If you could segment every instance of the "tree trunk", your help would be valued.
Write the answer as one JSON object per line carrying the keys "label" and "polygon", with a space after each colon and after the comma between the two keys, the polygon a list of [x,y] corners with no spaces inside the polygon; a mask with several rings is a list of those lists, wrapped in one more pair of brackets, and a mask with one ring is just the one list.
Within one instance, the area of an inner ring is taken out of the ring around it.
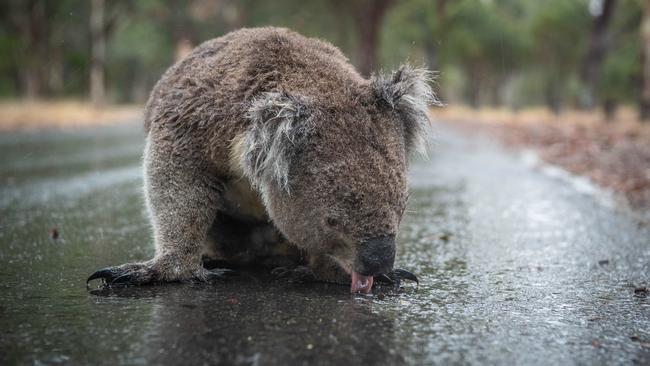
{"label": "tree trunk", "polygon": [[35,99],[43,95],[47,86],[48,75],[46,66],[46,61],[48,56],[49,38],[48,30],[49,24],[46,14],[46,1],[28,1],[28,16],[26,21],[20,27],[26,40],[25,57],[25,63],[24,68],[21,74],[22,90],[27,99]]}
{"label": "tree trunk", "polygon": [[582,79],[586,87],[586,94],[582,103],[585,108],[592,109],[597,103],[597,94],[600,81],[603,62],[608,49],[609,43],[608,28],[612,18],[617,0],[603,0],[601,13],[594,18],[592,25],[589,47],[586,54],[583,62]]}
{"label": "tree trunk", "polygon": [[468,102],[470,106],[474,109],[479,109],[481,102],[481,90],[483,86],[482,72],[480,66],[469,66],[466,70],[467,79],[465,85],[465,94]]}
{"label": "tree trunk", "polygon": [[175,50],[174,55],[175,61],[178,61],[182,59],[190,53],[196,44],[197,39],[193,25],[188,12],[188,2],[181,0],[173,0],[170,4],[170,8],[173,14],[170,20],[170,27],[171,27]]}
{"label": "tree trunk", "polygon": [[650,121],[650,0],[645,0],[643,16],[641,23],[641,37],[642,75],[642,87],[640,99],[640,119],[644,121]]}
{"label": "tree trunk", "polygon": [[430,70],[434,70],[438,68],[438,61],[437,48],[434,41],[431,37],[427,37],[424,42],[425,59],[427,66]]}
{"label": "tree trunk", "polygon": [[59,47],[52,47],[50,54],[50,58],[48,68],[49,79],[48,82],[48,88],[51,95],[55,96],[59,96],[63,93],[64,89],[63,70],[64,72],[63,54],[63,50]]}
{"label": "tree trunk", "polygon": [[[438,34],[426,34],[424,42],[424,47],[426,62],[429,69],[434,70],[438,68],[438,51],[434,36],[444,40],[444,32],[446,28],[446,18],[447,0],[437,0],[435,3],[435,27],[433,28],[433,32]],[[429,22],[425,17],[425,22],[421,26],[427,29],[431,29]]]}
{"label": "tree trunk", "polygon": [[563,87],[562,83],[557,80],[552,79],[547,83],[545,93],[546,103],[548,107],[555,115],[559,115],[563,107],[562,102],[563,98],[562,93]]}
{"label": "tree trunk", "polygon": [[381,26],[386,13],[392,4],[394,0],[357,0],[351,2],[353,19],[357,28],[359,34],[358,55],[359,70],[362,75],[368,77],[377,65],[378,52],[380,37]]}
{"label": "tree trunk", "polygon": [[604,111],[606,121],[609,122],[614,121],[618,107],[618,102],[613,99],[609,98],[604,100],[603,105],[603,113]]}
{"label": "tree trunk", "polygon": [[507,77],[503,74],[499,73],[491,78],[489,86],[491,90],[490,95],[490,102],[491,106],[495,107],[499,107],[503,105],[504,86],[506,83]]}
{"label": "tree trunk", "polygon": [[92,103],[96,107],[102,107],[105,102],[105,83],[104,83],[106,47],[105,26],[104,15],[105,5],[104,0],[91,0],[90,28],[91,38],[91,59],[90,82],[90,94]]}

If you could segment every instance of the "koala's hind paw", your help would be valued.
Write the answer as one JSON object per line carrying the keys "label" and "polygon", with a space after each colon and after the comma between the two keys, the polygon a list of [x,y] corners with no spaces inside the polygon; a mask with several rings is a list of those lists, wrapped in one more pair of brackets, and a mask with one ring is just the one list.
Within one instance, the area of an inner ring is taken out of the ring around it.
{"label": "koala's hind paw", "polygon": [[114,267],[107,267],[96,271],[88,277],[86,284],[88,288],[90,281],[97,279],[101,279],[106,287],[114,285],[121,286],[130,286],[151,284],[159,280],[160,277],[155,269],[149,263],[145,262],[146,263],[138,263],[126,264]]}
{"label": "koala's hind paw", "polygon": [[410,280],[416,282],[416,284],[420,284],[418,278],[412,273],[408,271],[401,269],[396,269],[388,273],[377,275],[374,279],[376,283],[382,284],[395,285],[399,286],[402,280]]}
{"label": "koala's hind paw", "polygon": [[224,280],[228,276],[236,274],[237,272],[230,269],[222,268],[216,268],[208,270],[208,269],[201,268],[194,276],[191,281],[194,282],[216,282]]}
{"label": "koala's hind paw", "polygon": [[311,268],[307,266],[299,266],[295,267],[279,267],[272,270],[270,273],[278,279],[286,279],[290,282],[295,283],[303,283],[316,282],[317,278],[315,274]]}

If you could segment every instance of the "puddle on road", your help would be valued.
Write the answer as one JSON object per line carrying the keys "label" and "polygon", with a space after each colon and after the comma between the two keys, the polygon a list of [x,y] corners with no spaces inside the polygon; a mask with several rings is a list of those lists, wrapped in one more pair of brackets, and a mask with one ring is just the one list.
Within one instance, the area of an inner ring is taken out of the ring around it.
{"label": "puddle on road", "polygon": [[[140,183],[136,174],[142,141],[135,132],[123,127],[103,130],[111,144],[81,143],[76,151],[71,142],[103,139],[82,132],[28,137],[49,148],[26,153],[32,161],[58,161],[59,167],[36,166],[35,172],[2,160],[0,171],[19,173],[26,186],[2,182],[0,212],[0,363],[144,364],[211,363],[244,364],[332,363],[405,364],[455,363],[580,364],[650,363],[650,350],[642,344],[650,341],[650,305],[646,297],[634,294],[634,286],[648,285],[650,270],[650,230],[625,217],[607,210],[564,184],[530,170],[497,150],[468,144],[454,134],[442,134],[431,159],[413,164],[411,201],[399,237],[397,266],[413,271],[422,280],[418,287],[408,284],[400,292],[381,288],[374,296],[348,295],[346,287],[325,284],[295,285],[273,281],[259,274],[245,274],[216,285],[173,285],[118,290],[89,295],[84,286],[86,276],[101,266],[148,258],[152,255],[151,234],[144,213]],[[12,149],[13,156],[22,156],[19,148],[4,136],[0,141],[0,150]],[[71,183],[88,176],[96,177],[81,189]],[[116,169],[131,172],[122,179],[114,179]],[[21,199],[15,192],[42,197]],[[59,239],[51,239],[50,229],[57,228]]]}

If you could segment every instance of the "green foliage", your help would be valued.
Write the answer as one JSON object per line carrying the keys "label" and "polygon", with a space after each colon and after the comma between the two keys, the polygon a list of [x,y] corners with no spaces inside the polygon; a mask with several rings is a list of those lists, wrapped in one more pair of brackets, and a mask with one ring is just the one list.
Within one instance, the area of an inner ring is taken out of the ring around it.
{"label": "green foliage", "polygon": [[624,44],[619,46],[616,51],[609,56],[604,63],[603,72],[601,83],[600,94],[602,99],[620,102],[626,102],[633,101],[639,93],[640,83],[637,82],[641,77],[641,69],[639,61],[641,58],[639,46],[639,42],[632,42],[628,41]]}
{"label": "green foliage", "polygon": [[641,41],[638,27],[641,21],[642,5],[642,0],[624,0],[625,6],[620,8],[618,15],[614,20],[613,29],[615,29],[610,40],[612,47],[605,60],[599,93],[602,100],[620,103],[635,101],[640,93],[641,67]]}
{"label": "green foliage", "polygon": [[576,69],[584,53],[590,28],[590,19],[588,11],[588,2],[584,0],[549,0],[542,2],[538,2],[536,11],[531,23],[530,31],[535,47],[532,55],[539,61],[538,66],[553,72],[550,76],[563,79],[567,74]]}
{"label": "green foliage", "polygon": [[541,80],[544,98],[547,104],[555,110],[559,110],[564,102],[575,100],[575,84],[572,88],[570,83],[579,72],[589,38],[589,33],[591,22],[588,10],[588,0],[548,0],[543,2],[538,2],[533,10],[534,15],[531,19],[530,32],[534,47],[531,55],[536,62],[533,67],[544,76]]}
{"label": "green foliage", "polygon": [[524,36],[517,29],[517,23],[505,14],[500,14],[499,10],[494,3],[467,0],[454,3],[454,7],[450,11],[449,19],[446,23],[454,25],[451,29],[446,32],[447,36],[446,43],[452,46],[447,49],[445,53],[448,57],[448,61],[454,63],[481,64],[486,68],[492,71],[502,68],[514,67],[522,63],[524,54]]}
{"label": "green foliage", "polygon": [[[396,0],[383,22],[381,32],[380,65],[390,69],[407,60],[416,64],[424,64],[441,71],[440,88],[446,102],[464,101],[474,104],[488,103],[516,105],[573,103],[583,91],[579,75],[584,61],[593,19],[589,12],[589,0],[553,0],[535,1],[501,0]],[[144,101],[153,84],[174,60],[179,42],[185,39],[194,45],[242,26],[276,25],[289,27],[308,35],[326,39],[341,47],[354,63],[358,58],[358,30],[349,11],[352,0],[278,0],[274,1],[254,0],[141,0],[134,2],[123,0],[106,0],[107,36],[106,78],[109,94],[113,101]],[[80,0],[37,0],[31,1],[7,0],[0,3],[0,83],[0,96],[10,97],[24,94],[25,65],[40,63],[44,66],[39,72],[48,74],[48,93],[53,96],[83,96],[87,94],[90,68],[89,2]],[[637,98],[640,73],[640,53],[639,26],[643,0],[618,0],[611,27],[610,48],[604,61],[598,94],[602,99],[631,102]],[[24,31],[33,4],[44,4],[48,16],[41,26],[46,30],[46,52],[35,55]]]}
{"label": "green foliage", "polygon": [[15,96],[18,92],[15,81],[9,75],[15,74],[12,72],[17,68],[18,60],[16,60],[16,56],[19,43],[17,39],[9,35],[1,29],[0,31],[0,55],[7,55],[4,57],[0,57],[0,96],[6,97],[9,96]]}
{"label": "green foliage", "polygon": [[172,39],[161,24],[144,15],[120,25],[111,38],[107,47],[107,79],[110,84],[114,97],[117,101],[144,100],[143,89],[148,88],[155,80],[153,75],[161,75],[169,65],[173,63],[174,52]]}

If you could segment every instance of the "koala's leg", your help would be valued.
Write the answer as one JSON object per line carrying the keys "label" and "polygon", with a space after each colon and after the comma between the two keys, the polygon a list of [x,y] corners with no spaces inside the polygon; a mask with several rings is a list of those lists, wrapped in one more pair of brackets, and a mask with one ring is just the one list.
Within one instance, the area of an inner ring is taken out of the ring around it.
{"label": "koala's leg", "polygon": [[232,268],[243,268],[270,269],[282,266],[294,266],[305,264],[304,255],[301,251],[286,241],[272,223],[265,220],[250,219],[232,216],[221,211],[217,215],[215,222],[208,233],[207,245],[203,256],[205,268],[212,268],[216,266]]}
{"label": "koala's leg", "polygon": [[219,205],[223,184],[211,174],[201,160],[175,154],[171,146],[161,138],[160,142],[149,140],[145,152],[145,187],[146,199],[153,227],[156,252],[154,258],[147,261],[106,268],[98,271],[89,277],[88,281],[100,277],[110,284],[140,285],[154,283],[195,280],[206,281],[221,278],[228,270],[207,270],[203,268],[201,257],[208,232],[215,219]]}

